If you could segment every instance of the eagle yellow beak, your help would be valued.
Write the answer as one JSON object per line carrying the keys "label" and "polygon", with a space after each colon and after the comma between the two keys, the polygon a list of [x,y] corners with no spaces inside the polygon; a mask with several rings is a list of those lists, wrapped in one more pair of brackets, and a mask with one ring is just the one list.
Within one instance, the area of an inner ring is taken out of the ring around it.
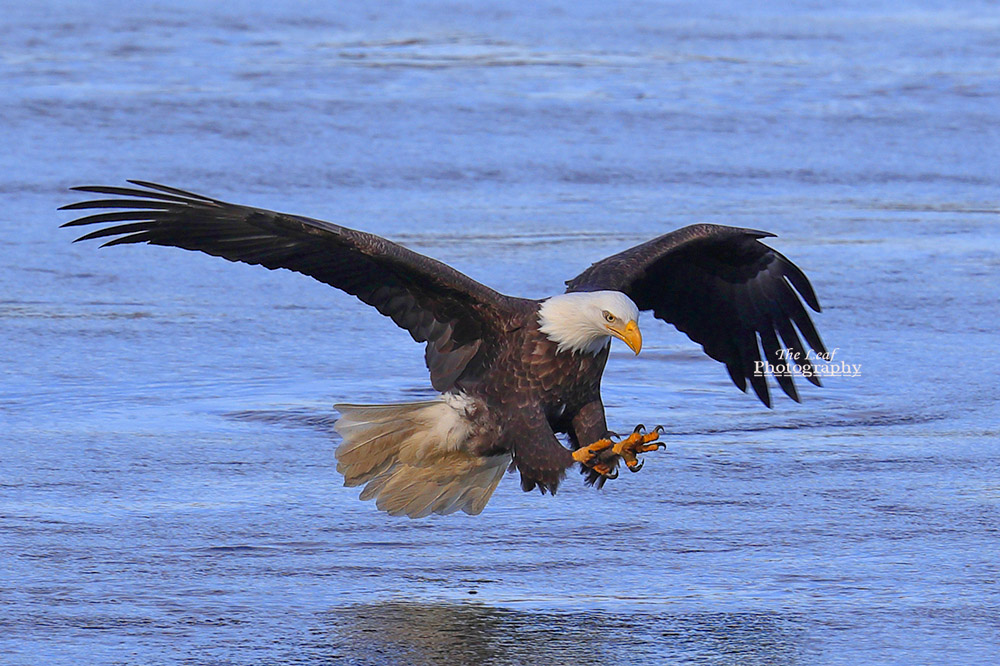
{"label": "eagle yellow beak", "polygon": [[642,336],[636,321],[632,320],[627,323],[624,328],[616,327],[607,327],[611,334],[620,339],[637,355],[639,354],[642,346]]}

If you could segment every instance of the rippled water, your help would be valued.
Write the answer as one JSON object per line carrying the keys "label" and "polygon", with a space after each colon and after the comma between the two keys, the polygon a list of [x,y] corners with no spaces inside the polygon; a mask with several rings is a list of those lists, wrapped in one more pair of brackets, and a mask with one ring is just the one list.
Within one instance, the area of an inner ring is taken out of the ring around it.
{"label": "rippled water", "polygon": [[[989,663],[1000,642],[997,277],[1000,272],[1000,11],[993,3],[797,3],[752,10],[743,3],[386,3],[88,3],[4,3],[0,29],[0,139],[0,327],[0,655],[10,664],[356,664],[692,663],[721,664]],[[863,370],[765,410],[682,336],[648,319],[641,357],[615,350],[604,383],[611,427],[665,423],[669,448],[648,458],[644,470],[594,492],[571,474],[556,498],[521,493],[514,478],[505,479],[484,514],[412,521],[387,517],[343,487],[334,468],[334,401],[383,402],[429,395],[421,351],[400,331],[353,300],[307,279],[161,248],[72,245],[55,207],[71,200],[71,184],[120,182],[129,177],[161,181],[232,200],[321,217],[396,238],[506,292],[535,297],[551,293],[590,262],[661,232],[698,220],[763,228],[780,234],[772,243],[808,271],[825,308],[817,322],[828,346]]]}

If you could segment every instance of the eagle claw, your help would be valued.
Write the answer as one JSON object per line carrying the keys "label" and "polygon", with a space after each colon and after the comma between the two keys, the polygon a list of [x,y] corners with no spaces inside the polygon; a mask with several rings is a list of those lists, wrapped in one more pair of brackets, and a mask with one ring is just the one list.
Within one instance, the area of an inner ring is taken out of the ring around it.
{"label": "eagle claw", "polygon": [[665,444],[656,441],[664,430],[660,424],[646,434],[644,425],[638,424],[629,436],[616,442],[609,437],[597,441],[573,452],[573,459],[607,479],[615,479],[618,475],[616,462],[619,457],[624,460],[625,464],[631,472],[639,472],[645,463],[637,458],[639,454],[665,448]]}
{"label": "eagle claw", "polygon": [[616,444],[612,449],[615,454],[621,456],[630,471],[637,472],[642,468],[644,463],[638,459],[638,454],[654,451],[663,446],[663,442],[655,442],[663,430],[662,426],[655,427],[652,432],[645,433],[645,427],[640,424],[634,430],[632,435]]}

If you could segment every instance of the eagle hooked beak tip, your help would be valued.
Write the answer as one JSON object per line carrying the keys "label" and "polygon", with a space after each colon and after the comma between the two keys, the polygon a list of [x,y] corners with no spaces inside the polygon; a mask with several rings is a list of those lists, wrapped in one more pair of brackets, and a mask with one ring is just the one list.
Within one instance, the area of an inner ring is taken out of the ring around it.
{"label": "eagle hooked beak tip", "polygon": [[624,329],[611,329],[612,334],[621,339],[637,356],[640,352],[642,347],[642,336],[636,321],[633,320],[628,322]]}

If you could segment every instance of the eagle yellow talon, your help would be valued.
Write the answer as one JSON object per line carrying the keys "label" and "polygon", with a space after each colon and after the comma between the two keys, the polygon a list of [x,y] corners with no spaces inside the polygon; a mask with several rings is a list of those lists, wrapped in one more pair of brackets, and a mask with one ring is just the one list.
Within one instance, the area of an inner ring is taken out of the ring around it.
{"label": "eagle yellow talon", "polygon": [[654,451],[665,445],[661,443],[650,443],[657,441],[663,426],[657,426],[651,433],[644,433],[645,427],[639,424],[634,430],[632,434],[612,447],[612,453],[621,456],[630,471],[637,472],[642,468],[643,464],[638,458],[638,454]]}
{"label": "eagle yellow talon", "polygon": [[601,475],[612,479],[617,478],[617,472],[613,470],[611,464],[605,461],[595,462],[600,454],[610,449],[611,454],[621,457],[630,471],[637,472],[642,468],[643,462],[638,459],[638,454],[649,452],[665,446],[662,442],[656,442],[663,430],[662,426],[656,426],[652,432],[645,433],[645,427],[640,423],[628,437],[615,443],[611,438],[604,438],[573,452],[573,459]]}
{"label": "eagle yellow talon", "polygon": [[617,470],[613,470],[610,466],[604,463],[599,463],[592,466],[591,469],[592,469],[608,479],[612,480],[617,478],[618,474]]}
{"label": "eagle yellow talon", "polygon": [[599,453],[613,447],[615,443],[610,438],[604,438],[584,447],[582,447],[573,452],[572,457],[577,461],[600,472],[599,467],[608,467],[600,464],[594,465],[590,464]]}
{"label": "eagle yellow talon", "polygon": [[597,459],[602,453],[611,449],[616,444],[611,438],[603,438],[592,443],[573,452],[572,457],[579,463],[608,479],[615,479],[618,475],[617,471],[609,463],[613,461],[602,460],[598,461]]}

